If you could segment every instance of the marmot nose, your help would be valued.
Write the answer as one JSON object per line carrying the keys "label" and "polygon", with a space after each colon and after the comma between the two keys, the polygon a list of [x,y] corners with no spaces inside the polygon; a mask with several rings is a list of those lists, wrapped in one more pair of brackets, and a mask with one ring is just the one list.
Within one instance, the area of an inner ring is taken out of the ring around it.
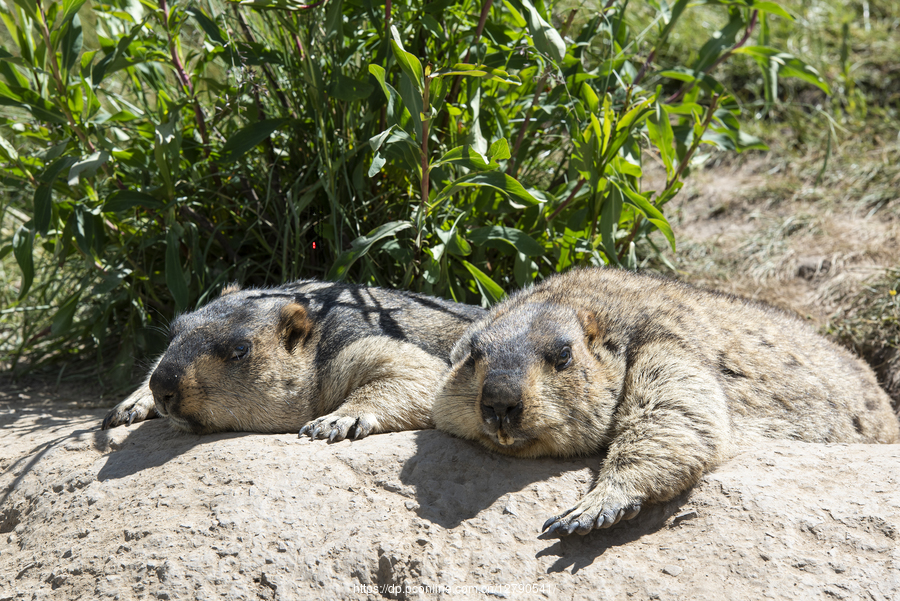
{"label": "marmot nose", "polygon": [[523,404],[521,396],[520,378],[517,373],[503,372],[490,374],[483,384],[481,404],[482,416],[485,422],[499,427],[501,423],[508,423],[520,416],[523,410]]}
{"label": "marmot nose", "polygon": [[165,370],[158,367],[151,376],[149,383],[149,387],[153,395],[157,410],[162,416],[168,416],[178,404],[180,400],[180,395],[177,374],[172,374]]}

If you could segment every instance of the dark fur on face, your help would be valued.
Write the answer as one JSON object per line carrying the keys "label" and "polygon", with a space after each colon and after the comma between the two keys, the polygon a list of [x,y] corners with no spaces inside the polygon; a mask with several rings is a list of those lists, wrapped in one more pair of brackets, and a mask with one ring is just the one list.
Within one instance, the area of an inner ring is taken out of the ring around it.
{"label": "dark fur on face", "polygon": [[495,451],[521,457],[566,456],[608,452],[596,485],[579,505],[545,524],[554,533],[588,532],[636,515],[642,504],[666,501],[694,484],[704,473],[746,445],[767,437],[823,442],[899,442],[900,432],[886,393],[879,388],[871,370],[862,361],[818,335],[793,316],[761,304],[659,278],[610,269],[587,269],[556,276],[499,304],[463,335],[451,354],[452,366],[434,403],[434,421],[440,430],[478,441]]}
{"label": "dark fur on face", "polygon": [[435,383],[449,365],[449,353],[458,336],[477,318],[485,314],[482,309],[421,295],[360,286],[306,280],[274,288],[241,290],[232,285],[217,299],[195,311],[178,316],[170,326],[170,344],[143,388],[121,403],[104,421],[104,428],[126,422],[135,411],[146,417],[153,411],[168,418],[176,428],[200,434],[228,430],[267,432],[303,431],[317,438],[343,439],[348,436],[361,437],[373,432],[432,427],[430,412]]}

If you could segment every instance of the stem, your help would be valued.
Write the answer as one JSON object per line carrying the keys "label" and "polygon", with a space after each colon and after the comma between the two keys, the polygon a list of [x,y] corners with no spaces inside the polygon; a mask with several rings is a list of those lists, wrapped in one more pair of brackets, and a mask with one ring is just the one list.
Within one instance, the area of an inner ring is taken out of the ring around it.
{"label": "stem", "polygon": [[[470,44],[463,62],[468,64],[471,56],[471,48],[481,37],[486,21],[488,15],[494,0],[486,0],[482,7],[478,23],[472,43]],[[459,74],[454,79],[450,92],[447,97],[446,104],[455,104],[457,100],[462,78]],[[447,126],[447,122],[449,118],[449,112],[445,112],[439,129],[443,130]]]}
{"label": "stem", "polygon": [[[384,34],[385,40],[384,44],[389,44],[392,3],[392,0],[385,0]],[[379,119],[380,126],[379,131],[384,131],[386,128],[386,106],[382,106],[380,112],[380,121]]]}
{"label": "stem", "polygon": [[201,108],[199,102],[195,97],[192,82],[186,72],[183,64],[177,51],[176,45],[172,37],[169,27],[169,12],[166,0],[159,0],[159,5],[162,12],[164,21],[163,25],[166,31],[170,53],[178,77],[190,98],[192,99],[192,106],[198,126],[199,132],[204,145],[204,153],[207,158],[210,156],[209,139],[205,119]]}
{"label": "stem", "polygon": [[[59,96],[59,101],[58,105],[63,110],[71,128],[88,150],[93,153],[96,149],[84,132],[77,125],[73,115],[68,105],[66,87],[62,79],[57,60],[56,53],[51,46],[50,35],[46,20],[46,16],[39,1],[36,6],[40,12],[41,20],[41,34],[44,40],[47,52],[47,56]],[[103,165],[104,172],[106,172],[106,165]]]}
{"label": "stem", "polygon": [[[752,32],[756,25],[758,16],[758,11],[754,10],[751,15],[751,19],[746,28],[743,37],[731,48],[720,56],[711,66],[704,70],[704,75],[708,74],[731,55],[737,49],[743,46],[749,39]],[[674,94],[666,100],[666,104],[670,104],[676,101],[693,88],[698,80],[696,80],[684,85]]]}
{"label": "stem", "polygon": [[[695,136],[689,148],[672,177],[668,180],[664,189],[659,195],[660,197],[670,190],[673,185],[680,179],[684,171],[687,167],[694,153],[701,143],[702,136],[710,125],[721,96],[722,95],[718,94],[713,98],[711,103],[707,110],[701,126],[701,131],[699,136]],[[629,236],[624,242],[618,255],[619,262],[622,259],[630,244],[634,239],[643,217],[643,214],[638,214]]]}
{"label": "stem", "polygon": [[[508,175],[515,177],[518,166],[516,162],[517,153],[522,142],[531,119],[531,114],[536,105],[545,85],[550,73],[549,71],[545,71],[538,83],[530,106],[525,115],[525,118],[519,130],[515,143],[511,152],[511,156],[507,170]],[[577,11],[573,9],[569,14],[566,22],[561,29],[561,35],[565,36],[572,23]]]}
{"label": "stem", "polygon": [[716,94],[713,98],[702,123],[700,135],[694,137],[692,143],[675,172],[667,182],[666,186],[661,195],[668,191],[681,177],[682,174],[688,165],[691,158],[701,142],[702,136],[710,125],[719,101],[722,95]]}
{"label": "stem", "polygon": [[[428,148],[429,128],[430,116],[422,120],[421,165],[422,172],[421,183],[421,199],[418,219],[423,221],[424,215],[425,205],[429,197],[429,171]],[[423,104],[423,111],[429,112],[429,101],[430,73],[426,67],[426,73],[424,79]],[[418,245],[421,245],[421,234],[420,232]]]}
{"label": "stem", "polygon": [[578,182],[576,186],[567,198],[547,219],[548,222],[552,221],[554,218],[572,202],[577,194],[586,182],[586,180],[582,178]]}
{"label": "stem", "polygon": [[303,60],[305,57],[305,51],[302,42],[297,34],[292,34],[294,42],[299,54],[299,60]]}
{"label": "stem", "polygon": [[654,59],[657,48],[655,46],[643,64],[642,64],[641,68],[632,83],[632,85],[638,85],[642,79],[646,72],[649,65]]}

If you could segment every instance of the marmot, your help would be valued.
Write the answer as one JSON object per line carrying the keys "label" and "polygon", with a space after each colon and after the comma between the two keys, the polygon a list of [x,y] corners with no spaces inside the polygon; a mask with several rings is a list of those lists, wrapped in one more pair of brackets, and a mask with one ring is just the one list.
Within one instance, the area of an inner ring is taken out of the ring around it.
{"label": "marmot", "polygon": [[543,529],[555,534],[586,533],[636,516],[642,505],[667,501],[696,483],[702,474],[736,453],[740,447],[767,437],[816,442],[898,443],[900,431],[888,397],[865,362],[820,336],[794,316],[764,304],[657,277],[607,268],[575,270],[550,278],[499,303],[464,334],[451,352],[452,367],[434,401],[434,421],[437,429],[482,443],[491,450],[519,457],[570,456],[607,452],[595,485],[575,507],[545,522]]}
{"label": "marmot", "polygon": [[113,409],[101,424],[104,429],[162,414],[178,429],[200,434],[219,431],[296,432],[334,441],[374,433],[433,427],[430,408],[436,387],[449,365],[449,352],[461,333],[486,310],[423,295],[348,284],[304,280],[268,289],[225,288],[220,297],[196,311],[178,316],[170,325],[170,344],[142,387]]}

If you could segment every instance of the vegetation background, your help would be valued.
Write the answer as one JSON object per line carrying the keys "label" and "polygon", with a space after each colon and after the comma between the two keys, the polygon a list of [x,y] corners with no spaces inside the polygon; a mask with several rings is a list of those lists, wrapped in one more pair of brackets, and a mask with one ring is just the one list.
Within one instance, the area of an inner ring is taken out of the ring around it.
{"label": "vegetation background", "polygon": [[[900,336],[900,271],[896,238],[900,83],[900,7],[890,0],[758,2],[754,0],[561,2],[436,0],[424,4],[330,0],[305,5],[291,0],[174,2],[6,0],[0,7],[0,226],[0,362],[15,373],[41,373],[57,380],[88,379],[117,390],[136,376],[135,360],[162,349],[169,317],[206,301],[225,282],[265,285],[302,277],[341,279],[416,290],[487,305],[508,291],[579,263],[654,268],[718,287],[751,276],[733,290],[796,308],[792,301],[759,294],[760,287],[804,266],[786,261],[792,234],[816,230],[817,239],[864,241],[875,218],[884,256],[860,278],[831,296],[833,309],[815,317],[827,330],[880,365],[896,365]],[[758,185],[733,186],[730,200],[706,208],[704,190],[683,185],[718,173],[743,174]],[[732,216],[753,224],[737,239],[693,235],[689,222],[695,204],[706,221]],[[865,216],[853,230],[832,233],[812,216],[823,210]],[[813,281],[840,261],[832,251],[813,267]]]}

